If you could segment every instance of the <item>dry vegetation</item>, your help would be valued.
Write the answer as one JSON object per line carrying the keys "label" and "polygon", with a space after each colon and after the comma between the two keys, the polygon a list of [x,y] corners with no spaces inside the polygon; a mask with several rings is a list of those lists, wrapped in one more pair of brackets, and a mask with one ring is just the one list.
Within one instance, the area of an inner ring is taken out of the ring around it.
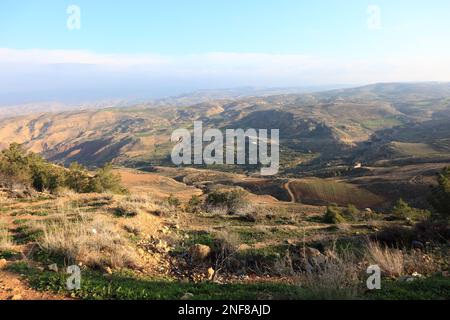
{"label": "dry vegetation", "polygon": [[[372,264],[380,265],[384,281],[403,282],[402,278],[417,275],[426,278],[448,271],[448,239],[440,242],[435,238],[427,244],[429,228],[420,223],[413,228],[406,219],[386,220],[389,214],[373,213],[369,214],[350,206],[346,208],[334,207],[344,217],[344,221],[324,221],[328,208],[291,203],[254,201],[260,197],[238,188],[217,188],[201,196],[198,189],[191,193],[191,198],[182,198],[156,190],[154,184],[149,187],[142,181],[146,175],[141,173],[138,179],[124,180],[131,194],[92,193],[80,194],[69,190],[45,197],[41,194],[18,200],[5,193],[1,197],[2,209],[0,216],[0,254],[6,251],[21,252],[28,266],[46,269],[55,262],[60,268],[73,264],[81,266],[83,274],[94,277],[104,283],[104,274],[115,278],[118,286],[125,286],[132,297],[143,298],[137,282],[150,285],[155,278],[169,280],[183,292],[183,283],[192,284],[192,288],[220,284],[245,284],[249,289],[237,298],[246,298],[255,284],[267,284],[275,291],[282,284],[281,292],[294,294],[290,298],[327,299],[355,299],[366,298],[365,281],[367,267]],[[408,241],[403,241],[397,236],[387,242],[389,229],[397,226],[403,228],[399,231]],[[11,268],[19,266],[22,258],[18,255],[8,261]],[[445,235],[446,229],[438,229],[433,223],[433,234]],[[176,183],[182,194],[193,188]],[[101,297],[110,298],[105,288],[97,292]],[[411,245],[411,239],[424,244],[418,249]],[[42,281],[47,270],[33,275]],[[130,283],[121,278],[123,273],[135,280]],[[81,297],[91,291],[98,289],[91,288],[79,293]],[[149,174],[149,180],[155,180],[155,174]],[[209,288],[211,294],[220,287]],[[178,294],[170,298],[181,298]]]}

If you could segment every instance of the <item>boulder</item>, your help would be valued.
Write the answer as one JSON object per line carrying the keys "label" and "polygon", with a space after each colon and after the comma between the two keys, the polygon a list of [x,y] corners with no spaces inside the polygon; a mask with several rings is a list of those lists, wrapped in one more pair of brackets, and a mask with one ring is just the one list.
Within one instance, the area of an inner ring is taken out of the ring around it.
{"label": "boulder", "polygon": [[415,240],[413,242],[412,240],[411,246],[412,244],[412,248],[417,249],[423,250],[425,249],[425,245],[422,242]]}
{"label": "boulder", "polygon": [[181,298],[181,300],[191,300],[194,296],[194,294],[188,292],[184,294]]}
{"label": "boulder", "polygon": [[206,260],[210,255],[212,250],[209,246],[200,244],[194,244],[189,250],[189,255],[191,259],[192,262],[202,262]]}
{"label": "boulder", "polygon": [[58,272],[59,269],[58,268],[57,264],[54,263],[54,264],[49,265],[48,268],[49,271]]}
{"label": "boulder", "polygon": [[215,270],[213,268],[209,268],[207,271],[207,274],[208,280],[212,280],[213,279],[215,274]]}
{"label": "boulder", "polygon": [[307,257],[318,257],[322,256],[322,253],[317,249],[311,247],[307,247],[303,250],[301,247],[301,253],[305,253]]}

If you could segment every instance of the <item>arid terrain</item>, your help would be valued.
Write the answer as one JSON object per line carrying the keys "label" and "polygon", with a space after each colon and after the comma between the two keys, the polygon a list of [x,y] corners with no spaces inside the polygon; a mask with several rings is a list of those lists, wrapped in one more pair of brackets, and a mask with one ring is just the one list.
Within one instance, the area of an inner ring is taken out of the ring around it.
{"label": "arid terrain", "polygon": [[[450,85],[445,83],[387,84],[317,93],[219,99],[186,106],[187,97],[156,108],[143,104],[121,108],[21,115],[0,120],[1,154],[0,161],[0,299],[424,299],[450,299],[449,260],[448,189],[450,158]],[[259,177],[257,168],[250,166],[175,166],[170,162],[171,132],[178,128],[191,128],[194,120],[201,120],[210,128],[280,128],[281,170],[277,176]],[[371,291],[366,288],[367,266],[379,265],[382,272],[382,290]],[[74,265],[81,269],[81,289],[67,290],[67,267]]]}

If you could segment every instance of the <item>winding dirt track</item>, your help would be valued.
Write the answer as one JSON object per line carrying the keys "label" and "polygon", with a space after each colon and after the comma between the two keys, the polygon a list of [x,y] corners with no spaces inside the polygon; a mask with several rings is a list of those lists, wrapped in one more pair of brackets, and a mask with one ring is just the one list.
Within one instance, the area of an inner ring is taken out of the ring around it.
{"label": "winding dirt track", "polygon": [[288,193],[291,198],[291,203],[296,203],[297,201],[295,195],[291,189],[291,188],[290,184],[294,181],[290,181],[286,182],[283,186],[283,187]]}

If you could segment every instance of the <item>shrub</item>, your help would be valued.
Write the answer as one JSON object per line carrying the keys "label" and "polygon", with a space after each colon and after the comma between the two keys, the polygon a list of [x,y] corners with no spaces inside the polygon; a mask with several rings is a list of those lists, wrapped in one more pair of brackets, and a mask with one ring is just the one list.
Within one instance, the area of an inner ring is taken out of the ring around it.
{"label": "shrub", "polygon": [[348,251],[339,252],[332,251],[333,258],[327,258],[320,264],[318,264],[313,272],[304,271],[298,274],[298,280],[300,285],[306,289],[307,298],[312,299],[322,299],[326,300],[343,299],[356,299],[360,292],[360,281],[359,277],[360,273],[358,261],[354,254]]}
{"label": "shrub", "polygon": [[392,246],[396,247],[409,246],[414,239],[414,233],[411,229],[404,226],[390,226],[376,233],[372,238],[377,241],[385,245]]}
{"label": "shrub", "polygon": [[101,193],[109,192],[117,194],[124,194],[128,192],[121,184],[121,179],[119,175],[113,172],[113,168],[111,164],[107,164],[100,168],[95,172],[94,176],[90,179],[88,188],[88,192],[92,192]]}
{"label": "shrub", "polygon": [[357,221],[359,219],[360,213],[359,209],[358,209],[352,204],[348,204],[347,208],[344,210],[343,214],[345,217],[346,218],[353,221]]}
{"label": "shrub", "polygon": [[12,189],[16,186],[29,187],[31,184],[31,173],[29,167],[29,159],[26,154],[22,147],[18,143],[14,143],[9,146],[9,148],[2,151],[0,155],[0,172],[2,184],[6,187]]}
{"label": "shrub", "polygon": [[131,195],[133,196],[128,196],[115,202],[117,203],[113,209],[115,215],[122,217],[133,217],[138,215],[143,212],[149,213],[153,214],[160,211],[161,207],[154,202],[152,198],[144,195]]}
{"label": "shrub", "polygon": [[64,169],[45,162],[41,159],[33,163],[31,166],[32,182],[33,188],[40,192],[49,191],[52,193],[58,192],[61,189],[65,187],[65,178],[66,178]]}
{"label": "shrub", "polygon": [[73,162],[70,166],[68,171],[66,175],[66,185],[71,189],[79,193],[84,193],[89,192],[90,177],[86,169],[80,164]]}
{"label": "shrub", "polygon": [[365,251],[367,260],[372,264],[378,265],[384,273],[391,277],[398,277],[404,274],[404,257],[402,251],[397,249],[391,249],[388,247],[382,247],[379,243],[369,241],[366,247]]}
{"label": "shrub", "polygon": [[346,221],[344,217],[342,216],[341,212],[337,206],[331,205],[333,206],[328,206],[323,218],[323,220],[325,223],[336,224],[343,223]]}
{"label": "shrub", "polygon": [[26,153],[19,144],[14,143],[7,149],[3,150],[0,154],[0,180],[5,187],[12,189],[16,187],[27,188],[31,187],[40,192],[48,191],[56,194],[61,189],[68,188],[80,193],[96,192],[100,193],[109,192],[121,194],[128,192],[121,185],[119,176],[113,173],[112,166],[108,164],[97,170],[94,174],[90,174],[87,169],[81,165],[73,162],[68,169],[53,164],[47,161],[39,155],[32,153]]}
{"label": "shrub", "polygon": [[430,211],[413,208],[406,202],[402,199],[399,199],[391,211],[394,215],[406,220],[423,220],[427,219],[430,215]]}
{"label": "shrub", "polygon": [[136,267],[138,259],[136,254],[114,225],[99,217],[91,221],[85,218],[81,218],[74,221],[64,216],[59,220],[42,224],[35,226],[43,231],[43,235],[38,241],[39,246],[45,251],[56,256],[62,257],[68,260],[68,263],[77,263],[81,262],[86,265],[93,268],[118,267]]}
{"label": "shrub", "polygon": [[424,242],[445,243],[450,241],[450,226],[448,222],[444,221],[425,221],[415,225],[413,231],[416,240]]}
{"label": "shrub", "polygon": [[172,194],[171,193],[167,200],[167,203],[170,207],[175,208],[179,208],[181,204],[181,201],[176,197]]}
{"label": "shrub", "polygon": [[438,186],[432,189],[432,194],[430,198],[430,202],[435,210],[435,217],[437,218],[450,219],[450,167],[447,167],[439,174],[438,179]]}
{"label": "shrub", "polygon": [[212,207],[220,207],[225,208],[228,214],[234,214],[246,207],[247,207],[249,203],[245,191],[241,190],[233,190],[231,191],[216,191],[209,193],[206,199],[205,204]]}
{"label": "shrub", "polygon": [[65,184],[65,170],[62,168],[48,162],[38,155],[33,153],[26,153],[22,147],[18,144],[14,143],[7,149],[3,150],[0,156],[0,175],[5,186],[11,189],[18,187],[27,188],[32,187],[38,191],[47,191],[54,192]]}
{"label": "shrub", "polygon": [[141,213],[140,208],[136,205],[132,203],[128,202],[123,202],[118,205],[114,210],[114,214],[117,216],[122,217],[133,217],[138,215]]}
{"label": "shrub", "polygon": [[3,251],[8,251],[13,249],[14,248],[14,244],[12,240],[12,238],[8,230],[0,228],[0,252]]}
{"label": "shrub", "polygon": [[201,210],[202,205],[202,201],[200,197],[194,194],[188,202],[185,209],[186,209],[187,212],[192,213],[199,213]]}
{"label": "shrub", "polygon": [[401,250],[394,248],[384,247],[377,243],[368,241],[365,251],[365,256],[369,263],[378,265],[385,274],[390,277],[399,277],[406,274],[411,274],[415,272],[422,274],[430,274],[438,270],[438,265],[433,257],[426,255],[419,251],[413,250],[409,251],[405,250]]}

